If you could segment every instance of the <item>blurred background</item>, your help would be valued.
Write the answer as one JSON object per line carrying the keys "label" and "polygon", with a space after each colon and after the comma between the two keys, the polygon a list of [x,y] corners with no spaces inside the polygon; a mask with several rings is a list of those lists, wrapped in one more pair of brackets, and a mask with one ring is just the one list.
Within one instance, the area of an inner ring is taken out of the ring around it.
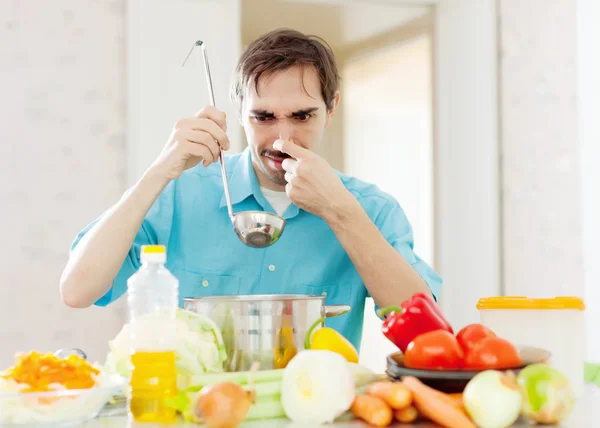
{"label": "blurred background", "polygon": [[[75,347],[86,349],[93,360],[104,360],[108,340],[118,332],[126,318],[124,299],[107,308],[69,309],[61,303],[57,285],[75,234],[115,202],[159,154],[176,119],[193,114],[209,103],[200,56],[194,55],[184,69],[180,66],[192,44],[200,38],[207,45],[218,107],[227,112],[231,152],[242,151],[246,144],[228,96],[229,80],[241,51],[256,37],[276,27],[290,27],[325,38],[335,52],[342,77],[342,102],[320,152],[334,168],[374,183],[398,199],[414,227],[417,253],[437,270],[445,280],[441,304],[455,326],[478,321],[477,299],[493,295],[522,295],[534,297],[575,296],[585,297],[588,332],[588,359],[600,360],[600,345],[593,341],[592,326],[599,324],[600,195],[596,187],[600,179],[600,58],[595,45],[600,38],[600,2],[591,0],[239,0],[0,0],[0,112],[4,120],[0,132],[0,198],[5,201],[0,216],[4,245],[0,246],[0,368],[11,364],[14,352]],[[383,336],[369,301],[366,309],[361,358],[364,365],[381,371],[385,366],[384,356],[395,349]]]}

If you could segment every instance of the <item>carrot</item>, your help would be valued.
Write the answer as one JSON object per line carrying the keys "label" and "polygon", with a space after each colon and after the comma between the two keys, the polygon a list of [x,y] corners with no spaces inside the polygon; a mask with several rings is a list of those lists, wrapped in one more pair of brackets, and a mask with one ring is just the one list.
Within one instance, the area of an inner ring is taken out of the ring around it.
{"label": "carrot", "polygon": [[452,393],[447,395],[449,396],[449,397],[453,402],[456,407],[464,413],[466,412],[466,410],[464,406],[463,398],[463,394],[461,393]]}
{"label": "carrot", "polygon": [[394,416],[395,420],[401,423],[406,424],[414,422],[418,418],[418,413],[415,407],[411,406],[394,411]]}
{"label": "carrot", "polygon": [[409,389],[404,385],[398,382],[388,382],[383,381],[379,382],[376,382],[370,385],[367,390],[367,394],[380,398],[388,404],[393,409],[398,410],[410,406],[412,399],[412,395]]}
{"label": "carrot", "polygon": [[466,411],[463,404],[462,399],[462,393],[457,393],[447,394],[432,388],[430,388],[432,393],[439,399],[456,408],[466,414]]}
{"label": "carrot", "polygon": [[382,399],[366,394],[358,394],[355,398],[350,410],[356,417],[361,419],[373,426],[380,427],[388,426],[392,422],[393,418],[392,410],[390,408]]}
{"label": "carrot", "polygon": [[415,377],[409,376],[403,377],[402,383],[407,386],[412,393],[413,397],[413,402],[419,414],[432,421],[446,428],[476,428],[476,425],[462,412],[456,407],[453,400],[448,395],[427,386]]}

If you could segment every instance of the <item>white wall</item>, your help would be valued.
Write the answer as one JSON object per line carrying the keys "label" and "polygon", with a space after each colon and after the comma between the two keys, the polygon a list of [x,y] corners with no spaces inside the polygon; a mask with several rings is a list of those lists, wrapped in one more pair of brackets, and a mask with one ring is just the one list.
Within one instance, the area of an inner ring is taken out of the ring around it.
{"label": "white wall", "polygon": [[540,297],[563,295],[584,296],[581,220],[580,165],[580,147],[578,143],[577,78],[576,50],[577,36],[576,2],[565,0],[516,2],[511,0],[501,0],[499,4],[500,37],[501,115],[501,141],[504,283],[506,294]]}
{"label": "white wall", "polygon": [[[431,59],[431,39],[425,34],[396,45],[386,47],[369,55],[348,59],[342,71],[345,84],[343,88],[344,166],[347,173],[379,186],[382,190],[388,192],[400,202],[413,227],[415,239],[415,251],[428,263],[433,264],[433,163]],[[372,298],[367,300],[360,363],[378,372],[384,372],[387,365],[384,356],[398,350],[381,333],[381,322],[374,313]]]}
{"label": "white wall", "polygon": [[586,317],[587,325],[586,331],[588,347],[587,352],[588,359],[595,362],[600,362],[600,343],[597,339],[597,328],[600,324],[600,175],[600,57],[598,53],[597,42],[600,38],[600,3],[596,0],[577,0],[577,47],[578,114],[579,124],[580,161],[581,169],[580,179],[582,184],[583,256],[585,271],[585,281]]}
{"label": "white wall", "polygon": [[198,54],[182,70],[181,63],[195,39],[207,41],[218,107],[228,112],[233,151],[241,141],[227,92],[230,75],[239,54],[238,1],[198,1],[144,2],[123,0],[38,2],[34,11],[28,2],[0,1],[2,65],[0,69],[0,112],[6,121],[0,132],[0,196],[5,203],[0,217],[4,241],[0,254],[3,261],[0,275],[0,368],[12,363],[14,352],[31,350],[52,351],[60,347],[81,347],[95,360],[104,361],[108,340],[117,333],[125,319],[124,300],[107,308],[69,309],[60,300],[58,289],[60,275],[67,261],[69,247],[77,232],[118,200],[122,193],[150,164],[165,143],[174,121],[182,115],[193,114],[208,102],[203,68]]}
{"label": "white wall", "polygon": [[37,2],[33,10],[30,2],[0,1],[1,26],[0,109],[3,125],[0,129],[0,198],[3,202],[0,218],[3,240],[0,251],[0,370],[12,363],[14,352],[31,350],[52,351],[59,347],[80,347],[87,351],[92,359],[103,361],[107,348],[107,340],[115,335],[124,320],[120,305],[105,309],[73,310],[62,304],[59,294],[59,278],[67,260],[70,244],[79,230],[117,200],[125,189],[125,79],[124,0]]}
{"label": "white wall", "polygon": [[350,45],[364,41],[378,34],[393,31],[407,23],[430,12],[430,7],[417,4],[403,5],[388,3],[379,3],[367,0],[360,2],[345,2],[341,9],[342,30],[341,39],[344,45]]}
{"label": "white wall", "polygon": [[500,10],[502,41],[502,88],[503,156],[505,200],[504,216],[506,288],[509,293],[541,296],[572,295],[584,297],[586,302],[587,359],[600,362],[600,344],[596,339],[596,329],[600,322],[600,289],[597,284],[600,273],[600,194],[598,187],[600,180],[600,59],[596,43],[600,40],[600,3],[594,0],[566,0],[518,2],[502,0]]}
{"label": "white wall", "polygon": [[207,49],[216,101],[216,106],[227,114],[228,133],[231,143],[231,152],[239,151],[244,145],[236,113],[228,94],[230,79],[240,54],[241,39],[240,34],[239,0],[204,0],[190,1],[184,0],[156,1],[132,0],[128,3],[127,28],[127,52],[128,146],[128,184],[135,182],[152,162],[166,143],[175,120],[193,115],[209,103],[208,93],[201,53],[198,49],[182,69],[182,63],[195,41],[203,40]]}
{"label": "white wall", "polygon": [[306,1],[298,0],[242,0],[242,37],[245,43],[258,37],[267,31],[280,27],[289,27],[322,37],[334,50],[348,47],[395,29],[418,17],[423,15],[430,11],[430,7],[416,4],[406,5],[390,2],[379,2],[371,0],[343,1],[313,0],[308,6]]}

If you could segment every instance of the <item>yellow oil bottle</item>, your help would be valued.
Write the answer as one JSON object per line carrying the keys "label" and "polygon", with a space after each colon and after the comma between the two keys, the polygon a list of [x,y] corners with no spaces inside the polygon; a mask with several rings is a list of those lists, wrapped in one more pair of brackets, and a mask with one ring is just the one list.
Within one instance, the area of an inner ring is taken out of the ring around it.
{"label": "yellow oil bottle", "polygon": [[132,419],[138,422],[171,423],[176,421],[177,415],[174,409],[165,405],[165,400],[174,397],[177,393],[177,378],[175,360],[175,355],[173,351],[163,351],[161,352],[134,352],[131,356],[130,402],[129,409]]}
{"label": "yellow oil bottle", "polygon": [[131,341],[130,358],[131,374],[128,393],[128,407],[130,420],[137,422],[147,422],[157,424],[167,424],[176,422],[177,414],[174,409],[166,405],[165,401],[176,396],[177,390],[176,355],[176,313],[178,306],[178,294],[179,282],[165,266],[166,258],[166,248],[160,245],[142,246],[141,255],[141,266],[136,273],[128,279],[128,293],[127,297],[130,320],[130,337]]}

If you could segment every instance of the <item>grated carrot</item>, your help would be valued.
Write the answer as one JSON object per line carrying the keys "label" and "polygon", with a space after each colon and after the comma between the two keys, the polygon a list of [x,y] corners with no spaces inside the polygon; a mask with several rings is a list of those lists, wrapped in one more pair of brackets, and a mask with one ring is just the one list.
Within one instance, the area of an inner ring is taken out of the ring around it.
{"label": "grated carrot", "polygon": [[0,373],[0,377],[17,383],[25,386],[22,392],[38,392],[59,389],[87,389],[96,385],[95,376],[99,374],[99,370],[82,358],[76,355],[71,355],[65,359],[59,358],[50,353],[39,353],[32,350],[29,354],[16,354],[16,365]]}

